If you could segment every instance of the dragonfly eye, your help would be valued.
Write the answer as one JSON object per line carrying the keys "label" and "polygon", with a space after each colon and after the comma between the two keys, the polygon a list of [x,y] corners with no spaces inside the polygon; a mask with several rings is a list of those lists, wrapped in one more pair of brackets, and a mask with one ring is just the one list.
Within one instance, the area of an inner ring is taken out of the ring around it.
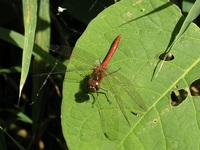
{"label": "dragonfly eye", "polygon": [[97,90],[94,86],[90,85],[88,87],[89,92],[96,92]]}

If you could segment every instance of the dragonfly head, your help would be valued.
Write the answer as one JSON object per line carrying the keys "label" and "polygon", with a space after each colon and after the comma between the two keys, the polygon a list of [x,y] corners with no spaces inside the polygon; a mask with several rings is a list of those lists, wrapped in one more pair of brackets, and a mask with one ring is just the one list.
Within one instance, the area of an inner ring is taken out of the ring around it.
{"label": "dragonfly head", "polygon": [[100,88],[100,83],[94,80],[89,80],[88,83],[87,82],[89,92],[93,92],[91,93],[97,92]]}

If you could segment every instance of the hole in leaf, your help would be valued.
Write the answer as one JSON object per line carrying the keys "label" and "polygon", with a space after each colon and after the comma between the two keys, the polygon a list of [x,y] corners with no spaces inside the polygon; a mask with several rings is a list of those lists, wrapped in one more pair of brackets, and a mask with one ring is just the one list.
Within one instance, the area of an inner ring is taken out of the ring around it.
{"label": "hole in leaf", "polygon": [[194,81],[190,86],[190,91],[192,96],[200,96],[200,79],[198,79]]}
{"label": "hole in leaf", "polygon": [[172,53],[168,53],[164,52],[166,53],[162,53],[159,57],[160,60],[169,61],[173,60],[174,59],[174,55],[173,57]]}
{"label": "hole in leaf", "polygon": [[171,96],[171,105],[173,106],[177,106],[181,104],[186,98],[188,94],[188,92],[186,90],[182,89],[176,91],[172,91]]}
{"label": "hole in leaf", "polygon": [[137,117],[141,117],[139,116],[141,115],[135,112],[131,111],[131,113]]}
{"label": "hole in leaf", "polygon": [[153,123],[157,123],[158,121],[159,120],[155,119],[154,118]]}

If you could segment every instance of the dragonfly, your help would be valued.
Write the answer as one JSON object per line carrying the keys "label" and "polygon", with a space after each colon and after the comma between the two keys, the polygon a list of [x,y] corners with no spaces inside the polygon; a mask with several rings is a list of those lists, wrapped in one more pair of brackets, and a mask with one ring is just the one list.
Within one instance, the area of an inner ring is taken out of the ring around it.
{"label": "dragonfly", "polygon": [[[143,102],[142,98],[134,87],[129,80],[118,72],[122,70],[117,70],[111,71],[108,66],[109,66],[110,62],[114,55],[117,51],[122,36],[120,33],[115,39],[111,45],[109,50],[105,57],[101,63],[97,65],[88,65],[86,58],[94,58],[95,56],[83,50],[75,49],[76,54],[72,53],[72,57],[70,59],[70,63],[73,65],[68,65],[68,70],[74,70],[72,69],[78,70],[84,67],[87,71],[87,77],[83,79],[83,74],[78,80],[82,78],[84,84],[83,86],[79,85],[80,87],[80,91],[85,90],[81,96],[79,101],[87,101],[87,98],[83,98],[85,94],[91,93],[92,95],[95,94],[96,96],[92,96],[94,101],[91,106],[96,105],[98,109],[102,128],[105,135],[108,139],[115,140],[117,136],[118,120],[118,115],[123,117],[129,126],[131,126],[127,113],[128,111],[135,115],[138,115],[138,113],[135,113],[135,110],[146,111],[146,106]],[[82,70],[75,72],[67,72],[65,82],[70,83],[71,77],[78,76],[75,74],[82,74]],[[107,99],[106,100],[110,102],[106,104],[103,100]],[[134,106],[134,111],[132,110]]]}
{"label": "dragonfly", "polygon": [[[89,79],[87,83],[88,88],[89,92],[94,92],[92,93],[96,92],[98,93],[98,92],[100,88],[101,83],[103,80],[106,74],[107,67],[111,59],[116,51],[119,44],[121,38],[121,34],[117,36],[112,45],[106,56],[103,61],[100,65],[94,67],[93,70],[92,74],[91,74]],[[124,117],[130,126],[130,123],[126,114],[126,112],[125,112],[121,102],[117,99],[116,98],[119,107]],[[143,107],[139,105],[141,108]]]}
{"label": "dragonfly", "polygon": [[[126,113],[125,108],[128,110],[132,110],[133,105],[136,110],[142,111],[146,111],[146,106],[143,102],[141,97],[136,90],[129,80],[124,77],[124,76],[119,74],[117,70],[113,72],[109,72],[108,65],[115,53],[117,49],[120,42],[122,36],[121,34],[116,37],[103,61],[98,65],[96,65],[92,68],[93,67],[87,68],[92,72],[81,81],[85,80],[86,85],[81,88],[86,94],[90,93],[91,94],[95,93],[98,95],[95,97],[92,95],[94,99],[93,105],[97,104],[101,120],[102,128],[105,136],[112,140],[117,138],[116,137],[118,114],[118,110],[120,110],[122,114],[129,126],[131,126],[131,124]],[[73,54],[71,55],[72,59],[76,59],[78,65],[83,64],[80,62],[84,61],[84,57],[93,57],[85,51],[79,51],[78,56]],[[99,100],[99,96],[103,93],[109,103],[107,105]],[[77,66],[73,67],[69,67],[67,72],[67,76],[69,72],[77,72],[75,71],[69,71],[74,69],[77,70],[85,67]],[[51,46],[51,50],[55,52],[60,53],[59,51],[61,51],[59,46]],[[126,94],[128,98],[124,100],[119,91]],[[101,84],[107,82],[108,87],[106,86],[101,88]],[[112,118],[108,118],[108,113],[111,114]],[[132,114],[137,115],[137,113],[130,111]],[[70,76],[66,78],[66,80],[70,80]],[[114,103],[113,99],[117,100]],[[119,107],[116,110],[115,106]],[[110,80],[106,79],[109,78]]]}

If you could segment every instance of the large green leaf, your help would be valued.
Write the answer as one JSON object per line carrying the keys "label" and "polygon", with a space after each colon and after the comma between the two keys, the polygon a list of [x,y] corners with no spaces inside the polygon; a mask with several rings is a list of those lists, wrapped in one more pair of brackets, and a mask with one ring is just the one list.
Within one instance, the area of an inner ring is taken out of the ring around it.
{"label": "large green leaf", "polygon": [[[199,78],[200,66],[200,53],[199,49],[200,45],[200,29],[192,23],[170,52],[174,55],[173,61],[167,61],[163,67],[157,78],[152,78],[159,59],[159,55],[163,53],[171,43],[181,26],[182,17],[180,11],[176,6],[165,0],[152,0],[140,1],[126,0],[118,3],[110,7],[104,11],[93,20],[77,43],[72,56],[68,69],[73,71],[67,72],[63,90],[62,117],[62,127],[64,136],[70,149],[198,149],[200,134],[199,130],[200,124],[199,97],[192,97],[189,92],[184,101],[178,106],[172,106],[170,97],[172,92],[182,89],[187,89],[193,81]],[[104,58],[114,39],[118,34],[122,34],[122,38],[116,53],[113,57],[108,67],[111,71],[117,71],[108,75],[102,83],[102,87],[108,90],[108,97],[112,102],[111,106],[107,101],[105,91],[101,90],[97,102],[93,105],[92,103],[97,94],[84,95],[85,80],[84,76],[92,72],[92,70],[85,71],[81,68],[91,68],[91,65],[86,65],[89,59],[99,60]],[[122,102],[131,125],[129,126],[118,106],[114,94],[119,95]],[[140,110],[134,102],[135,99],[145,103],[147,108],[146,110]],[[133,100],[122,87],[128,87],[135,95]],[[126,85],[118,84],[118,80],[112,80],[112,76],[119,79]],[[79,55],[82,55],[85,61],[80,62]]]}

